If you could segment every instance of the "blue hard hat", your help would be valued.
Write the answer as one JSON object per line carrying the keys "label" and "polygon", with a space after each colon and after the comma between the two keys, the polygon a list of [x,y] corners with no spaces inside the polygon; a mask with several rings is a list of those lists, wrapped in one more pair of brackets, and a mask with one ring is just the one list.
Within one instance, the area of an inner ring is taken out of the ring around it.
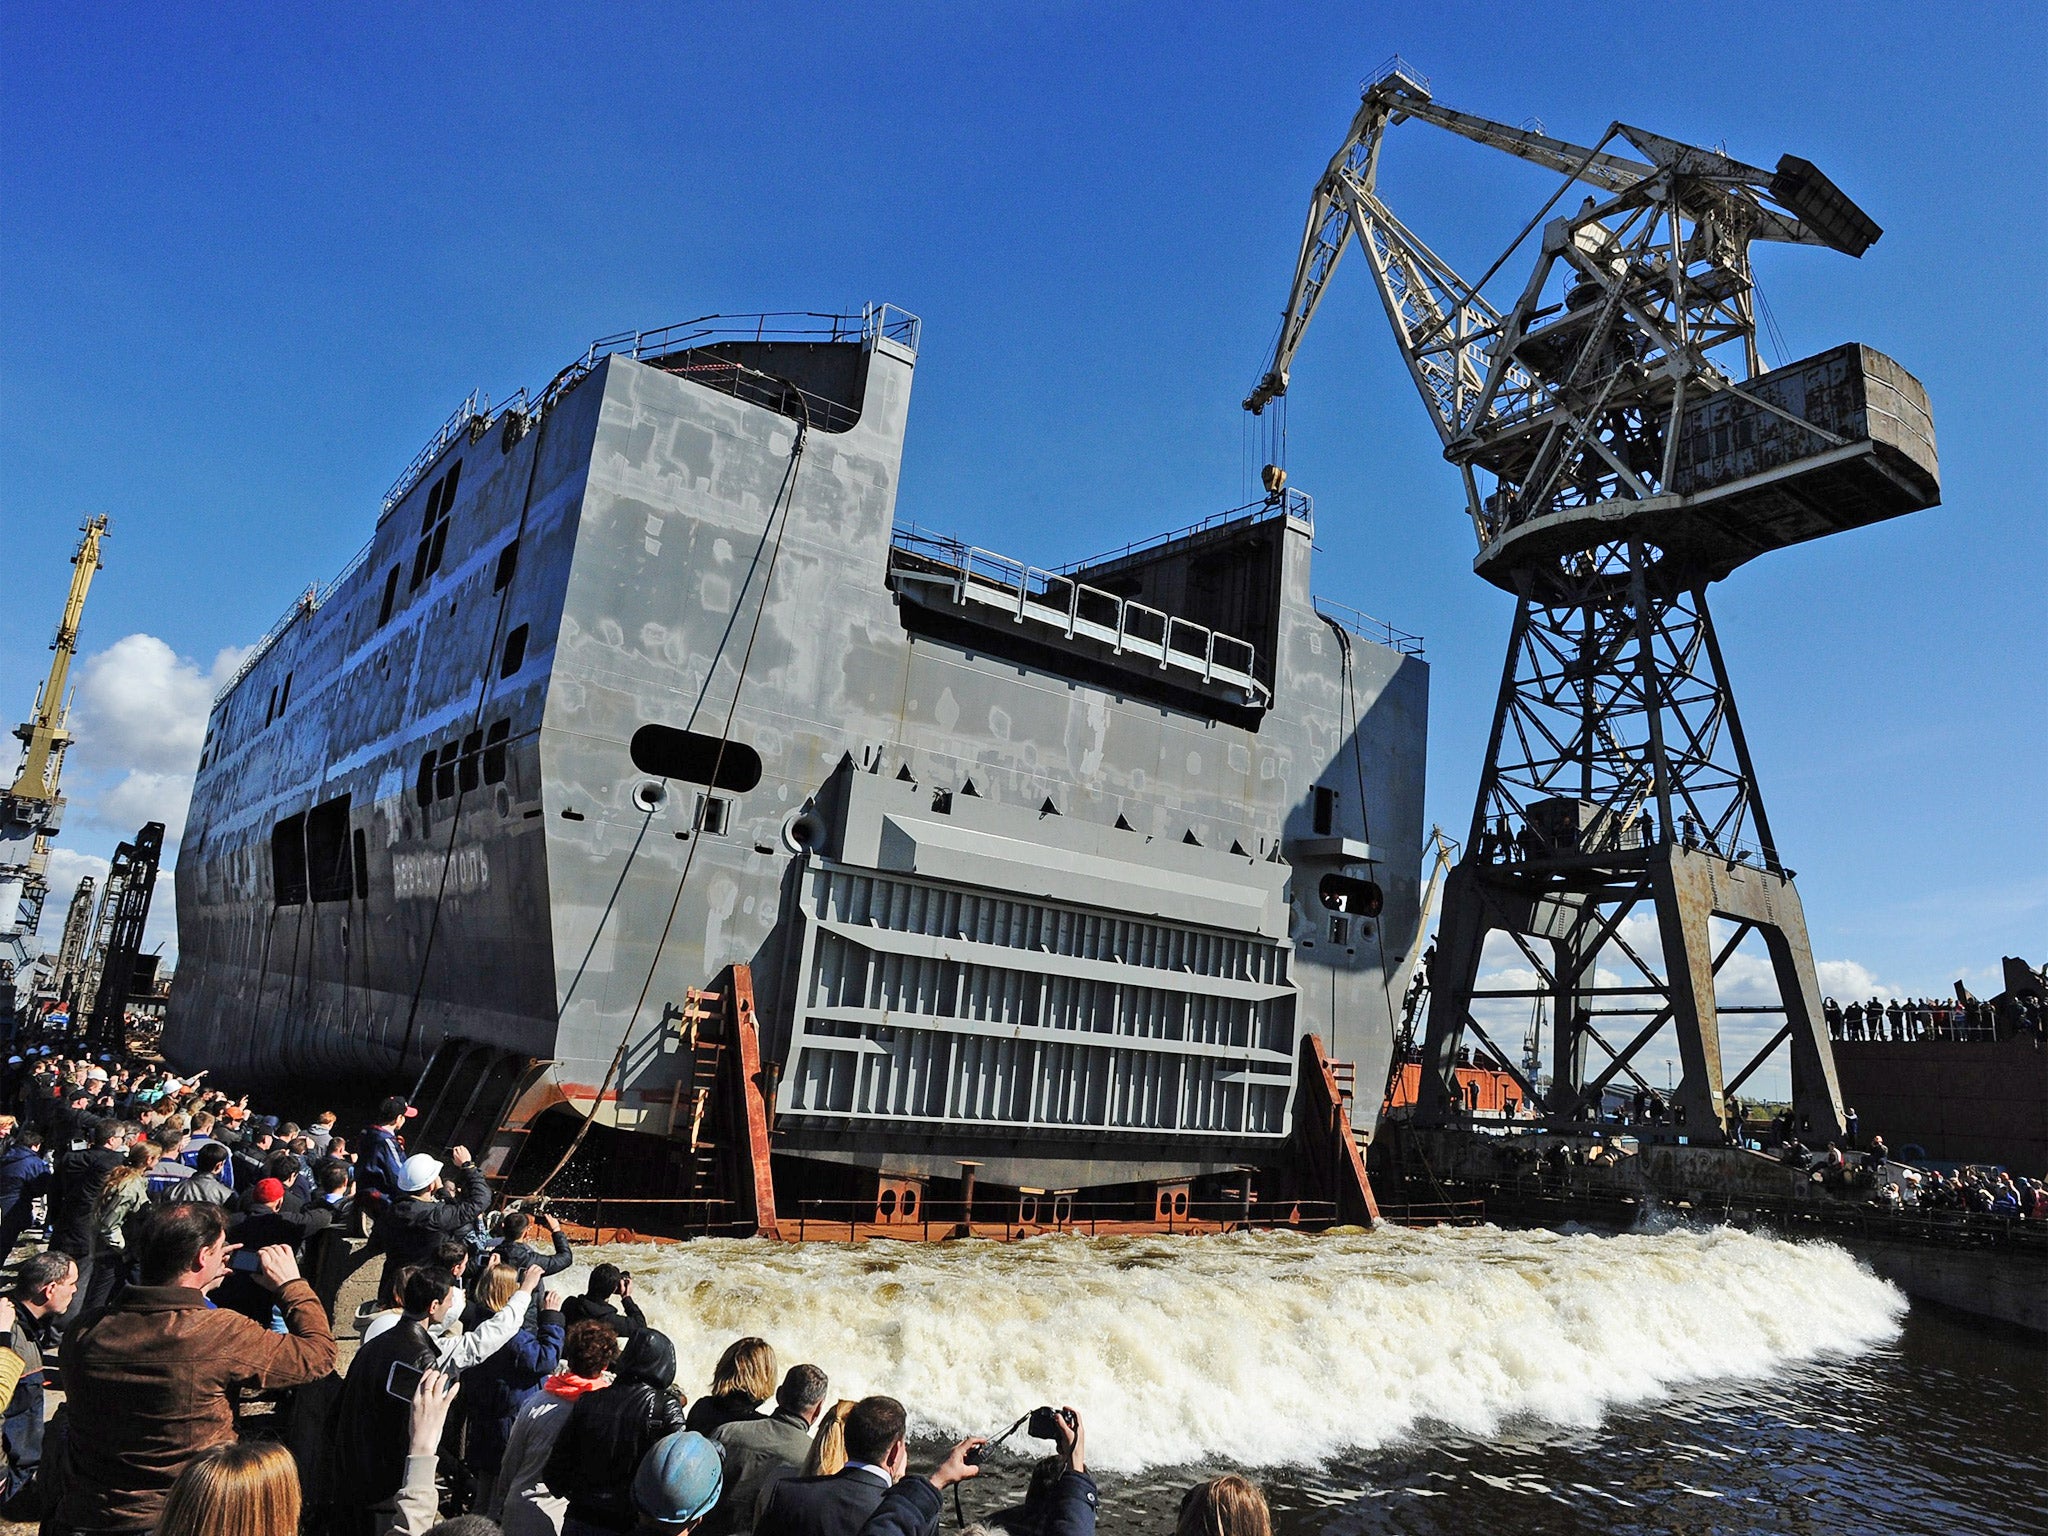
{"label": "blue hard hat", "polygon": [[646,1517],[664,1525],[682,1526],[704,1518],[718,1502],[723,1486],[722,1458],[717,1447],[703,1435],[685,1430],[668,1435],[649,1449],[635,1473],[632,1490],[635,1505]]}

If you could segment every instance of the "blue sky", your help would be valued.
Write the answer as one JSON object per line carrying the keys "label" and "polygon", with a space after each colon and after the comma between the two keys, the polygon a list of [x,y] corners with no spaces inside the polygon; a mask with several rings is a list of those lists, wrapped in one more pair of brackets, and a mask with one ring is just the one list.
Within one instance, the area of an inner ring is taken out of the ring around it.
{"label": "blue sky", "polygon": [[[0,611],[0,716],[26,715],[84,510],[111,511],[115,530],[89,610],[70,853],[101,856],[148,811],[175,811],[220,652],[255,639],[299,590],[336,572],[368,535],[382,490],[466,391],[541,383],[597,334],[710,312],[904,305],[926,321],[899,515],[1043,562],[1073,558],[1249,499],[1257,471],[1237,402],[1259,371],[1287,285],[1308,193],[1356,107],[1359,80],[1399,50],[1448,103],[1588,142],[1616,117],[1769,165],[1786,150],[1818,162],[1887,228],[1867,258],[1766,247],[1758,271],[1792,359],[1853,338],[1897,356],[1932,392],[1946,484],[1943,508],[1755,563],[1716,590],[1716,614],[1780,844],[1799,876],[1818,955],[1906,990],[1988,978],[2002,952],[2048,958],[2043,492],[2043,13],[2034,7],[1635,5],[1488,8],[1357,5],[918,7],[9,7],[0,23],[0,482],[11,599]],[[1426,635],[1434,668],[1431,813],[1457,834],[1467,822],[1511,604],[1473,577],[1460,498],[1356,260],[1340,274],[1293,373],[1289,469],[1318,500],[1321,592]],[[1549,189],[1518,167],[1415,127],[1389,148],[1388,199],[1453,262],[1478,270]]]}

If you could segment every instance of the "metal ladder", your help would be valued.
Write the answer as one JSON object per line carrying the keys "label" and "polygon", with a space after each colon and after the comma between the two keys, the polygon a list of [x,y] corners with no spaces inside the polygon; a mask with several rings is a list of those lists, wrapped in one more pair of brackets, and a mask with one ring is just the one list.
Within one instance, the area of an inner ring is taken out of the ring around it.
{"label": "metal ladder", "polygon": [[679,1075],[672,1088],[667,1134],[673,1140],[687,1140],[689,1149],[687,1196],[702,1197],[718,1194],[721,1184],[719,1161],[724,1142],[724,1116],[720,1111],[718,1090],[729,1045],[728,997],[722,990],[689,988],[677,1021],[682,1050],[691,1057],[688,1076]]}
{"label": "metal ladder", "polygon": [[1336,1086],[1343,1123],[1359,1153],[1364,1156],[1369,1144],[1369,1132],[1359,1127],[1355,1122],[1354,1107],[1357,1067],[1354,1061],[1331,1059],[1328,1064]]}

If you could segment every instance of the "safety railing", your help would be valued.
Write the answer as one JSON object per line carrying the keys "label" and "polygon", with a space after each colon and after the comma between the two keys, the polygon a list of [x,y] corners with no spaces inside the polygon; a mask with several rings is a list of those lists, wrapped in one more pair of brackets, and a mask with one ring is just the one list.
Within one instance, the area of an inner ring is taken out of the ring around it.
{"label": "safety railing", "polygon": [[658,328],[620,332],[593,341],[585,354],[586,366],[612,354],[638,358],[660,355],[720,341],[780,341],[818,343],[870,342],[883,337],[916,350],[921,336],[921,319],[890,304],[868,304],[860,313],[771,312],[749,315],[712,314]]}
{"label": "safety railing", "polygon": [[323,586],[309,586],[257,641],[234,672],[216,694],[213,701],[215,707],[232,694],[242,681],[293,625],[323,607],[352,575],[367,561],[374,543],[373,539],[360,548],[339,573]]}
{"label": "safety railing", "polygon": [[1686,814],[1676,818],[1676,826],[1660,827],[1652,811],[1639,808],[1631,813],[1606,805],[1582,828],[1544,827],[1519,814],[1496,817],[1482,830],[1478,855],[1488,862],[1503,864],[1542,862],[1670,845],[1719,857],[1732,868],[1745,867],[1792,880],[1797,872],[1782,865],[1776,850],[1734,833],[1716,832]]}
{"label": "safety railing", "polygon": [[1174,1203],[1161,1212],[1130,1200],[1079,1203],[1044,1195],[1035,1199],[1039,1211],[1027,1220],[1015,1198],[996,1200],[920,1202],[915,1215],[883,1216],[876,1200],[807,1199],[796,1202],[793,1213],[781,1213],[780,1223],[788,1236],[794,1214],[794,1236],[800,1241],[861,1241],[898,1238],[926,1241],[965,1229],[984,1237],[1002,1236],[1004,1240],[1053,1233],[1080,1235],[1130,1235],[1133,1231],[1204,1232],[1251,1230],[1315,1230],[1335,1225],[1340,1217],[1336,1203],[1328,1201],[1247,1202],[1228,1199]]}
{"label": "safety railing", "polygon": [[1402,55],[1396,53],[1389,56],[1371,74],[1361,81],[1360,90],[1362,94],[1373,86],[1389,78],[1398,77],[1420,88],[1425,95],[1430,91],[1430,78],[1414,68]]}
{"label": "safety railing", "polygon": [[[508,415],[536,420],[601,361],[616,354],[636,359],[667,355],[723,341],[866,342],[884,338],[916,352],[921,338],[921,318],[893,305],[869,303],[857,315],[816,312],[770,312],[742,315],[711,314],[657,328],[622,331],[591,341],[584,354],[561,370],[536,397],[523,387],[493,411],[489,396],[479,389],[472,392],[409,463],[382,499],[379,523],[409,495],[458,435],[467,432],[474,438]],[[811,424],[831,429],[840,427],[848,408],[800,390],[811,411]],[[713,381],[718,372],[707,361],[704,381],[739,395],[744,388],[760,388],[767,396],[778,393],[750,382],[742,386],[743,369],[728,362],[721,371],[732,377]],[[761,398],[754,402],[779,407],[779,398]]]}
{"label": "safety railing", "polygon": [[[1804,1231],[1837,1232],[1949,1246],[2011,1246],[2048,1252],[2048,1224],[2010,1215],[1953,1210],[1887,1209],[1856,1199],[1831,1195],[1811,1198],[1731,1191],[1698,1190],[1684,1204],[1662,1203],[1663,1209],[1704,1219],[1752,1218],[1765,1220],[1786,1236]],[[1448,1188],[1479,1190],[1496,1215],[1509,1214],[1508,1208],[1571,1202],[1585,1207],[1636,1208],[1659,1203],[1653,1197],[1597,1179],[1591,1170],[1576,1168],[1567,1171],[1517,1174],[1482,1180],[1443,1180]]]}
{"label": "safety railing", "polygon": [[1242,691],[1248,700],[1263,707],[1271,693],[1255,674],[1257,658],[1253,643],[1080,582],[1064,572],[1040,567],[908,525],[898,525],[892,536],[892,566],[899,578],[938,583],[949,589],[952,601],[962,606],[973,604],[1008,614],[1017,623],[1029,622],[1108,647],[1114,654],[1142,657],[1168,669]]}
{"label": "safety railing", "polygon": [[808,391],[790,381],[707,350],[695,349],[656,356],[652,366],[698,385],[771,410],[825,432],[849,431],[859,420],[860,407]]}
{"label": "safety railing", "polygon": [[1987,1009],[1980,1011],[1973,1023],[1968,1010],[1951,1004],[1932,1008],[1915,1006],[1906,1007],[1903,1015],[1895,1022],[1887,1012],[1873,1023],[1866,1008],[1861,1022],[1852,1024],[1845,1016],[1827,1019],[1831,1038],[1838,1043],[1907,1044],[1935,1043],[1940,1044],[1966,1043],[1989,1044],[2029,1038],[2023,1027],[2015,1031],[2002,1026]]}
{"label": "safety railing", "polygon": [[1062,574],[1081,573],[1163,548],[1222,526],[1241,521],[1251,526],[1283,516],[1300,525],[1312,536],[1314,531],[1313,502],[1308,493],[1289,489],[1280,494],[1215,513],[1196,522],[1058,567]]}
{"label": "safety railing", "polygon": [[[574,1196],[549,1198],[546,1208],[567,1222],[592,1234],[582,1240],[599,1246],[611,1242],[640,1240],[646,1236],[713,1235],[752,1228],[735,1201],[720,1197],[656,1197]],[[643,1210],[664,1217],[656,1225],[659,1232],[649,1232],[621,1221],[621,1215]],[[612,1219],[607,1237],[607,1214]]]}
{"label": "safety railing", "polygon": [[1486,1203],[1482,1198],[1456,1201],[1410,1202],[1396,1204],[1380,1203],[1378,1207],[1381,1220],[1395,1225],[1423,1227],[1430,1226],[1472,1226],[1484,1223],[1487,1218]]}
{"label": "safety railing", "polygon": [[407,497],[456,437],[470,431],[474,422],[488,423],[492,417],[489,396],[478,388],[470,393],[408,464],[381,500],[379,524]]}
{"label": "safety railing", "polygon": [[1348,605],[1317,597],[1313,604],[1317,613],[1359,637],[1410,656],[1420,657],[1424,655],[1424,637],[1404,631]]}

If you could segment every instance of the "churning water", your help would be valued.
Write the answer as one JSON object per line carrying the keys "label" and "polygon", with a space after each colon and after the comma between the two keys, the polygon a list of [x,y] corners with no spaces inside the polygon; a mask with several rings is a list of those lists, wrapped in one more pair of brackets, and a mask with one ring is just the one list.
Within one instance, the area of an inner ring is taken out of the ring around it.
{"label": "churning water", "polygon": [[[634,1272],[636,1299],[677,1344],[683,1386],[700,1391],[723,1345],[750,1332],[770,1339],[783,1363],[811,1360],[827,1369],[835,1396],[885,1392],[904,1401],[922,1438],[935,1442],[1001,1428],[1036,1403],[1072,1403],[1087,1415],[1090,1459],[1104,1483],[1104,1530],[1167,1530],[1178,1488],[1225,1465],[1253,1470],[1268,1486],[1283,1531],[1454,1530],[1497,1519],[1535,1530],[1837,1528],[1803,1503],[1775,1500],[1763,1457],[1849,1484],[1840,1529],[1908,1530],[1898,1475],[1863,1500],[1828,1435],[1839,1429],[1850,1452],[1884,1430],[1869,1414],[1920,1419],[1934,1409],[1879,1400],[1908,1356],[1904,1298],[1841,1250],[1717,1228],[1619,1236],[1485,1229],[1102,1239],[1048,1237],[1017,1243],[790,1245],[710,1241],[604,1251]],[[2021,1349],[1994,1435],[2039,1434],[2042,1402],[2025,1387],[2039,1354]],[[1024,1442],[967,1493],[985,1511],[1019,1486],[1035,1449]],[[1927,1530],[2028,1530],[1951,1499]],[[2018,1491],[2048,1481],[2048,1458],[2037,1443]],[[1944,1433],[1924,1420],[1913,1437],[1922,1456]],[[1701,1507],[1676,1519],[1671,1499]]]}

